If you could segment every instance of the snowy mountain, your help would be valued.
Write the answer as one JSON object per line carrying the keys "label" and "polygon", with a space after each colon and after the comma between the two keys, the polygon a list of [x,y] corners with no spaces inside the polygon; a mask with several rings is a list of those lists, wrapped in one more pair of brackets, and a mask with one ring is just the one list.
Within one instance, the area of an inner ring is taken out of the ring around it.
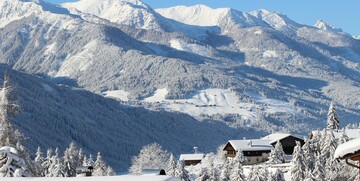
{"label": "snowy mountain", "polygon": [[139,28],[151,30],[163,30],[163,25],[162,18],[150,7],[139,0],[79,0],[81,1],[62,4],[63,7],[70,8],[74,8],[84,13],[92,14],[97,16],[101,18],[109,20],[111,22],[115,23],[128,25],[134,28]]}
{"label": "snowy mountain", "polygon": [[[16,70],[38,75],[52,82],[84,89],[102,96],[85,93],[96,97],[95,101],[110,101],[100,96],[110,97],[132,106],[142,106],[156,111],[139,108],[129,112],[116,108],[114,110],[122,111],[131,115],[129,119],[146,120],[144,116],[166,120],[172,120],[172,116],[187,125],[200,124],[193,126],[191,132],[197,132],[209,126],[195,120],[216,120],[213,124],[222,124],[219,139],[227,137],[237,137],[236,133],[225,134],[229,129],[235,132],[244,128],[253,128],[258,131],[286,131],[306,135],[312,130],[325,125],[326,115],[330,102],[334,101],[339,113],[342,126],[360,119],[359,109],[360,73],[360,42],[349,35],[297,23],[286,16],[278,13],[261,10],[250,12],[242,12],[227,8],[214,9],[201,5],[189,7],[177,7],[155,10],[139,1],[108,0],[104,1],[84,0],[74,3],[65,4],[61,7],[45,3],[41,1],[7,0],[0,2],[0,62],[6,64]],[[92,102],[80,103],[88,99],[74,93],[71,100],[81,110],[73,112],[69,110],[64,114],[67,120],[87,119],[79,115],[89,115],[97,120],[113,121],[121,118],[111,112],[92,114]],[[184,137],[183,133],[174,132],[167,142],[160,142],[165,148],[177,146],[169,141]],[[129,151],[128,158],[142,145],[156,137],[146,138],[139,136],[138,140],[147,140],[136,145]],[[135,129],[144,126],[150,129],[152,124],[138,122],[130,127]],[[108,136],[123,138],[119,131],[114,135]],[[105,105],[95,110],[102,110],[113,105]],[[79,127],[79,133],[87,132]],[[187,145],[189,139],[180,143]],[[111,104],[120,104],[112,99]],[[67,94],[59,94],[58,99]],[[80,116],[74,119],[69,116]],[[166,132],[158,137],[171,133]],[[52,132],[44,132],[44,136]],[[85,138],[79,142],[87,142]],[[127,159],[121,167],[128,163]],[[114,154],[107,157],[115,158]]]}

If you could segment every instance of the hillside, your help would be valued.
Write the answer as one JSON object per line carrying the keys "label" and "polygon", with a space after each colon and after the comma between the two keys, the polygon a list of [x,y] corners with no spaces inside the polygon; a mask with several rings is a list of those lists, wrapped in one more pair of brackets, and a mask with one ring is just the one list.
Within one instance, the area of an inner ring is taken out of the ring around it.
{"label": "hillside", "polygon": [[49,147],[59,147],[62,151],[72,140],[76,142],[78,147],[83,147],[88,154],[95,154],[99,151],[103,154],[108,163],[114,167],[118,171],[124,171],[128,168],[132,156],[137,155],[142,146],[156,141],[166,149],[176,154],[192,152],[192,147],[197,146],[202,150],[210,151],[215,149],[226,141],[230,137],[237,138],[241,138],[253,130],[237,129],[230,128],[223,123],[206,120],[200,122],[193,118],[187,115],[178,113],[171,113],[163,111],[150,111],[140,107],[133,107],[121,104],[114,100],[110,99],[79,89],[74,89],[64,85],[59,86],[35,76],[22,73],[0,66],[0,75],[3,75],[5,70],[9,71],[12,85],[14,85],[15,90],[21,109],[21,113],[16,118],[14,124],[28,138],[25,142],[26,146],[30,149],[32,154],[35,153],[37,146],[41,146],[43,150]]}

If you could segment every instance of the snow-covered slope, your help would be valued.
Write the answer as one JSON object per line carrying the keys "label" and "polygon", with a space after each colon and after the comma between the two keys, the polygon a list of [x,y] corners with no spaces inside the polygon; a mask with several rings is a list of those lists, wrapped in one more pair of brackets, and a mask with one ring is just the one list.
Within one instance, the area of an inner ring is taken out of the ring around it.
{"label": "snow-covered slope", "polygon": [[73,2],[62,4],[63,7],[70,8],[74,8],[84,13],[92,14],[97,16],[108,20],[114,23],[123,24],[128,25],[132,27],[137,28],[156,30],[161,30],[163,25],[162,24],[162,20],[154,10],[139,0],[81,0],[77,2]]}
{"label": "snow-covered slope", "polygon": [[3,181],[15,181],[13,180],[20,181],[116,181],[120,180],[125,181],[180,181],[180,179],[172,177],[166,176],[108,176],[104,177],[70,177],[64,178],[56,177],[52,177],[24,178],[2,178]]}

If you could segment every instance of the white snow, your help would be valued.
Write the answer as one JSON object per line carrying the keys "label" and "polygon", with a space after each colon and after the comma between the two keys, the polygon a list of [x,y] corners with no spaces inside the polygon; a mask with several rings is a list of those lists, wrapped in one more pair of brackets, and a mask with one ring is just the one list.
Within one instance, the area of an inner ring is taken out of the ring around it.
{"label": "white snow", "polygon": [[337,32],[341,32],[343,31],[339,28],[336,28],[330,23],[325,22],[321,20],[318,20],[315,24],[314,26],[319,29],[327,31]]}
{"label": "white snow", "polygon": [[201,160],[203,159],[205,155],[203,154],[181,154],[179,160]]}
{"label": "white snow", "polygon": [[[296,108],[288,102],[265,98],[256,94],[250,94],[255,101],[254,103],[242,102],[236,93],[229,89],[206,89],[197,91],[183,99],[165,99],[168,92],[167,88],[163,88],[155,91],[153,95],[144,99],[143,102],[149,102],[154,103],[158,107],[168,111],[175,111],[189,114],[193,116],[210,115],[219,114],[223,115],[228,114],[239,114],[245,119],[254,120],[256,117],[256,109],[260,109],[268,113],[286,112],[288,113],[296,111]],[[112,91],[103,92],[103,96],[119,99],[127,102],[129,93],[122,90],[116,90]]]}
{"label": "white snow", "polygon": [[266,50],[268,51],[263,52],[263,57],[266,58],[277,58],[278,57],[278,53],[277,55],[276,51]]}
{"label": "white snow", "polygon": [[262,31],[260,30],[258,30],[253,33],[259,35],[262,34]]}
{"label": "white snow", "polygon": [[1,0],[0,3],[0,10],[1,8],[0,15],[0,28],[4,27],[5,26],[11,22],[27,17],[33,14],[38,14],[42,11],[41,7],[31,2],[25,2],[17,0]]}
{"label": "white snow", "polygon": [[[360,137],[360,129],[344,129],[345,133],[351,141],[352,138],[353,139]],[[341,137],[343,130],[333,130],[332,132],[335,138],[335,139],[339,139]],[[312,131],[312,135],[314,136],[319,133],[316,131]],[[320,134],[323,134],[323,132],[320,132]]]}
{"label": "white snow", "polygon": [[354,139],[342,144],[337,147],[334,154],[334,158],[343,158],[345,156],[350,156],[347,154],[353,154],[357,152],[360,156],[360,137]]}
{"label": "white snow", "polygon": [[168,93],[167,89],[165,88],[161,89],[159,89],[155,91],[154,95],[150,97],[144,99],[145,102],[157,102],[164,101],[166,96]]}
{"label": "white snow", "polygon": [[272,150],[273,148],[272,144],[271,146],[268,140],[254,139],[250,139],[252,140],[230,140],[228,141],[233,147],[236,151],[242,150],[243,151],[262,150]]}
{"label": "white snow", "polygon": [[180,181],[180,179],[172,177],[166,176],[154,176],[150,175],[138,176],[131,176],[125,175],[127,176],[119,176],[89,177],[67,177],[63,178],[59,177],[34,177],[14,178],[8,178],[6,177],[0,179],[3,181],[120,181],[118,180],[125,181]]}
{"label": "white snow", "polygon": [[129,93],[123,90],[116,90],[114,91],[109,91],[103,92],[103,95],[106,97],[114,98],[119,99],[123,101],[128,101],[129,99],[128,97]]}
{"label": "white snow", "polygon": [[178,39],[173,39],[171,40],[170,41],[170,47],[171,47],[178,50],[183,51],[184,51],[209,57],[211,56],[211,50],[208,48],[204,46],[198,44],[194,44],[183,42],[182,40]]}
{"label": "white snow", "polygon": [[155,10],[163,16],[186,24],[202,26],[217,26],[226,16],[230,10],[229,8],[225,8],[213,9],[204,5],[197,5],[193,6],[177,6],[168,8],[158,9]]}

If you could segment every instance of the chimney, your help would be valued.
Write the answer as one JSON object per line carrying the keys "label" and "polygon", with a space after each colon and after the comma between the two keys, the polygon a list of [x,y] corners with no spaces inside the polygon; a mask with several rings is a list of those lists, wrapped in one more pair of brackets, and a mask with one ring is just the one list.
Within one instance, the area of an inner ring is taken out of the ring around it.
{"label": "chimney", "polygon": [[194,149],[195,154],[198,154],[198,147],[194,147],[193,149]]}
{"label": "chimney", "polygon": [[248,145],[249,146],[251,147],[252,146],[252,142],[253,141],[249,140]]}

